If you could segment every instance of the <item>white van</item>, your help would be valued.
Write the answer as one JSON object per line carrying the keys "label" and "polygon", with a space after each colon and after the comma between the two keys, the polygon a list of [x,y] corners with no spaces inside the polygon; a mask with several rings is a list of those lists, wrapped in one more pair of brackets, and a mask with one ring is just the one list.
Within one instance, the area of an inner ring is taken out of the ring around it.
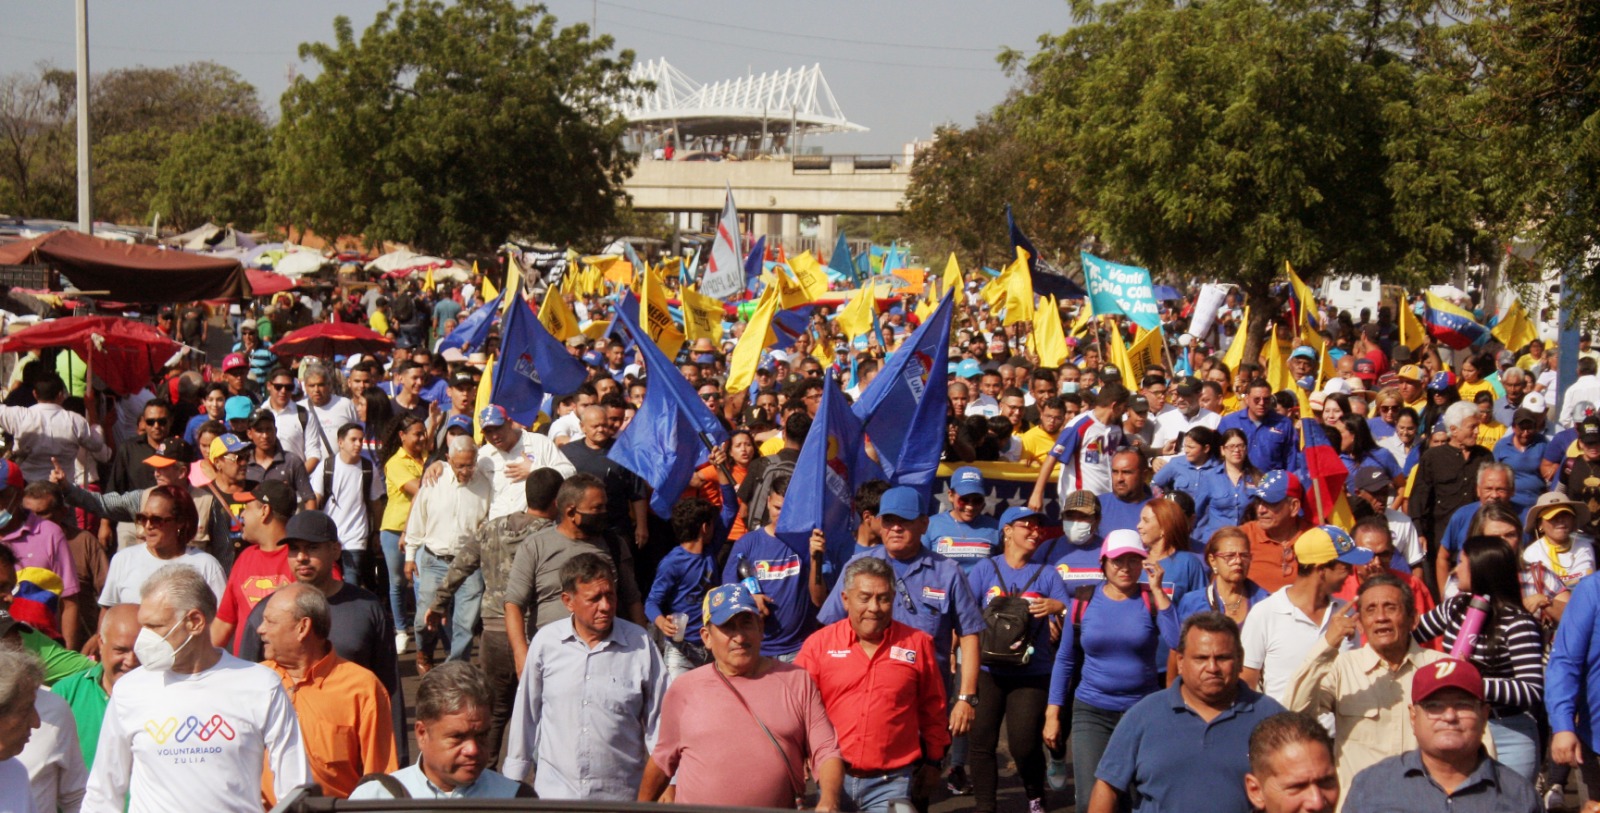
{"label": "white van", "polygon": [[1337,276],[1331,275],[1323,278],[1317,293],[1318,297],[1330,303],[1334,312],[1347,311],[1354,320],[1359,320],[1362,309],[1367,309],[1375,320],[1381,301],[1381,284],[1377,278],[1368,276]]}

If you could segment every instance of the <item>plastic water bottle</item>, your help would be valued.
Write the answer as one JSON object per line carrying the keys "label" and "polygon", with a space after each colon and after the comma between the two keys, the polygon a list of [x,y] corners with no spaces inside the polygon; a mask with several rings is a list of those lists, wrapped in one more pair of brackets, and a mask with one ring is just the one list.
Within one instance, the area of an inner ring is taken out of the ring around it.
{"label": "plastic water bottle", "polygon": [[1460,628],[1451,650],[1451,657],[1461,660],[1469,659],[1474,650],[1491,604],[1486,596],[1472,595]]}
{"label": "plastic water bottle", "polygon": [[744,557],[740,555],[737,565],[736,572],[740,579],[743,587],[752,595],[760,595],[762,591],[754,569]]}

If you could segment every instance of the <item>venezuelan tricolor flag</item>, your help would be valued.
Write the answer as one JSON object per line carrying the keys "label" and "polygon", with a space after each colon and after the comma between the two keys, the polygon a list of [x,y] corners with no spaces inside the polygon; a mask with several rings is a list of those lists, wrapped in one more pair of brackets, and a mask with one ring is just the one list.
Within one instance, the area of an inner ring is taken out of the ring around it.
{"label": "venezuelan tricolor flag", "polygon": [[1484,341],[1489,335],[1488,329],[1476,321],[1471,313],[1448,301],[1431,293],[1427,293],[1424,315],[1424,322],[1429,335],[1441,343],[1454,349],[1463,349]]}

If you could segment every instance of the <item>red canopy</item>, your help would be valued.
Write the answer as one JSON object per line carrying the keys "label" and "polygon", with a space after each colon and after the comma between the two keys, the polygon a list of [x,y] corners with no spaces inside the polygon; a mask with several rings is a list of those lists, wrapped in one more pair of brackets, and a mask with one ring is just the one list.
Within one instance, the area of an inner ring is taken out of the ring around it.
{"label": "red canopy", "polygon": [[336,355],[373,354],[388,352],[393,348],[393,341],[361,324],[334,322],[314,324],[285,334],[271,346],[272,353],[282,356],[315,356],[329,359]]}
{"label": "red canopy", "polygon": [[60,348],[71,349],[88,362],[94,374],[104,380],[109,388],[118,395],[132,395],[150,384],[162,371],[166,362],[180,349],[180,345],[148,324],[118,317],[75,316],[41,322],[0,340],[0,352],[26,352],[39,349]]}
{"label": "red canopy", "polygon": [[283,275],[273,272],[254,269],[246,269],[246,273],[252,294],[256,296],[267,296],[292,289],[296,285],[295,281]]}
{"label": "red canopy", "polygon": [[58,268],[80,290],[108,290],[107,298],[136,303],[170,303],[182,301],[249,297],[251,293],[242,265],[235,259],[205,256],[147,246],[134,245],[88,236],[75,231],[58,230],[31,240],[0,246],[0,265],[42,264]]}

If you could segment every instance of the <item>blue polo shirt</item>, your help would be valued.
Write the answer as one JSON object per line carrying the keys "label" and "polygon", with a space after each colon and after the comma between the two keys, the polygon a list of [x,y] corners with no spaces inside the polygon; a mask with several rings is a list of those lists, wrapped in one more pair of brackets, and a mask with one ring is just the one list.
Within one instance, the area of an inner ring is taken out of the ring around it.
{"label": "blue polo shirt", "polygon": [[[893,610],[894,619],[928,634],[935,640],[935,653],[942,670],[948,667],[951,635],[980,634],[985,625],[983,615],[962,568],[957,562],[923,547],[912,561],[902,563],[890,558],[884,545],[877,545],[851,559],[870,557],[890,562],[897,575],[896,600]],[[825,626],[846,618],[840,593],[842,588],[831,591],[818,616],[819,625]]]}
{"label": "blue polo shirt", "polygon": [[[1005,594],[1014,589],[1022,593],[1038,593],[1041,597],[1055,599],[1070,606],[1071,597],[1061,580],[1052,576],[1051,565],[1054,555],[1049,549],[1051,543],[1045,543],[1022,568],[1012,568],[1001,554],[973,568],[968,577],[970,587],[980,606],[985,606],[994,597]],[[1028,664],[1021,666],[983,666],[982,669],[996,675],[1012,677],[1049,675],[1055,658],[1056,646],[1052,643],[1048,619],[1040,619],[1035,628],[1032,656]],[[1044,570],[1034,579],[1035,569],[1042,566]],[[1031,578],[1032,584],[1023,590]]]}
{"label": "blue polo shirt", "polygon": [[1452,793],[1446,794],[1423,767],[1419,750],[1414,749],[1371,765],[1355,776],[1343,805],[1343,813],[1381,813],[1398,810],[1432,813],[1437,810],[1458,813],[1536,813],[1544,808],[1532,783],[1480,751],[1480,762],[1474,770]]}
{"label": "blue polo shirt", "polygon": [[721,576],[722,584],[739,582],[738,563],[741,557],[753,567],[760,590],[776,604],[766,621],[761,653],[767,656],[784,655],[798,651],[808,634],[815,629],[815,614],[808,587],[810,563],[808,557],[802,556],[783,542],[761,528],[747,532],[734,543]]}
{"label": "blue polo shirt", "polygon": [[1152,478],[1152,483],[1166,493],[1180,491],[1189,495],[1195,500],[1198,514],[1200,505],[1205,496],[1205,478],[1208,473],[1223,470],[1223,465],[1219,460],[1209,459],[1197,467],[1185,457],[1180,455],[1167,462]]}
{"label": "blue polo shirt", "polygon": [[1141,495],[1131,502],[1125,502],[1110,491],[1097,497],[1101,508],[1101,518],[1098,528],[1102,535],[1121,529],[1135,530],[1143,507],[1153,496],[1148,489],[1143,489]]}
{"label": "blue polo shirt", "polygon": [[1600,743],[1600,727],[1593,722],[1600,719],[1600,663],[1600,580],[1590,576],[1580,580],[1571,591],[1567,612],[1558,626],[1550,652],[1545,678],[1544,702],[1553,732],[1575,732],[1586,747],[1594,750]]}
{"label": "blue polo shirt", "polygon": [[1196,810],[1243,811],[1252,809],[1244,790],[1243,776],[1249,772],[1248,741],[1258,723],[1285,710],[1277,701],[1240,685],[1234,705],[1207,722],[1188,707],[1181,693],[1181,677],[1171,686],[1141,699],[1128,710],[1114,729],[1094,776],[1124,793],[1134,813]]}
{"label": "blue polo shirt", "polygon": [[1454,554],[1459,552],[1464,544],[1473,518],[1482,506],[1481,501],[1475,501],[1459,507],[1451,516],[1440,541],[1441,546],[1449,550]]}
{"label": "blue polo shirt", "polygon": [[1251,420],[1245,408],[1223,416],[1216,430],[1221,434],[1232,428],[1241,429],[1246,436],[1248,445],[1248,458],[1255,467],[1264,472],[1289,469],[1295,446],[1293,421],[1289,417],[1269,410],[1260,423]]}
{"label": "blue polo shirt", "polygon": [[925,547],[957,563],[967,573],[977,563],[1000,551],[1001,537],[997,519],[993,516],[979,514],[971,524],[958,521],[947,512],[931,516],[922,543]]}
{"label": "blue polo shirt", "polygon": [[1547,490],[1545,481],[1540,474],[1540,465],[1545,456],[1549,442],[1543,435],[1536,436],[1525,451],[1517,451],[1511,431],[1507,433],[1492,449],[1494,459],[1511,467],[1514,475],[1514,487],[1511,502],[1519,516],[1525,516],[1528,509],[1532,507],[1539,495]]}

